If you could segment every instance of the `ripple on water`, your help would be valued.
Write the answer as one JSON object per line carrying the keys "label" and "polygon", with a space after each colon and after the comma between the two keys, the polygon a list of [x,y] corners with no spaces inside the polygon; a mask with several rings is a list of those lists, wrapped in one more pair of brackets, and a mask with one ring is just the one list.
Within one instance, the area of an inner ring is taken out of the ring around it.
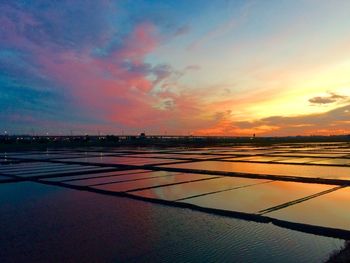
{"label": "ripple on water", "polygon": [[0,185],[0,248],[0,257],[3,262],[11,261],[22,262],[51,262],[53,257],[60,262],[218,262],[282,262],[324,262],[333,251],[340,250],[344,244],[343,240],[318,236],[286,229],[270,224],[264,224],[209,214],[201,212],[153,204],[127,199],[31,183],[15,183],[17,184]]}
{"label": "ripple on water", "polygon": [[[208,215],[203,213],[183,210],[179,209],[178,217],[187,216],[187,212],[191,213],[191,218],[186,224],[180,226],[176,224],[168,222],[163,228],[171,227],[175,230],[167,233],[168,237],[163,247],[159,248],[155,248],[142,256],[142,260],[156,262],[269,262],[273,262],[280,263],[282,259],[284,263],[305,262],[305,263],[320,262],[325,262],[334,251],[340,251],[344,245],[344,240],[318,236],[290,230],[276,226],[272,224],[265,224],[212,215]],[[133,262],[140,261],[140,257],[129,259]],[[176,217],[171,220],[177,220]]]}

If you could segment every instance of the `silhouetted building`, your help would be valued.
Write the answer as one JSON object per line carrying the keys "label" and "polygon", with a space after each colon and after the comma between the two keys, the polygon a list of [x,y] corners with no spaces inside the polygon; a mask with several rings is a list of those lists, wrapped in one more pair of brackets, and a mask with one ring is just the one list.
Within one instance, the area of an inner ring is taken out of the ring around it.
{"label": "silhouetted building", "polygon": [[139,137],[141,139],[146,139],[146,134],[145,133],[141,133]]}

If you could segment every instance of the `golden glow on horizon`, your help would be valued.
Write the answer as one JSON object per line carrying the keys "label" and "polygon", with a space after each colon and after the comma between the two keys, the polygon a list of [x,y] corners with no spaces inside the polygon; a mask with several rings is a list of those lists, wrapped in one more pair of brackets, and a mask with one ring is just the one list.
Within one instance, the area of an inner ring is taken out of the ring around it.
{"label": "golden glow on horizon", "polygon": [[[264,118],[272,116],[294,116],[321,113],[340,107],[338,103],[332,103],[321,105],[313,105],[307,101],[311,98],[319,96],[329,96],[329,93],[333,93],[344,96],[350,97],[350,79],[349,74],[350,62],[345,63],[341,63],[337,65],[333,65],[323,71],[317,72],[310,76],[301,75],[298,79],[293,80],[293,82],[288,88],[279,90],[276,88],[276,94],[267,94],[272,98],[266,98],[262,97],[260,102],[249,103],[250,98],[246,98],[247,102],[243,101],[245,105],[246,116],[240,116],[240,120],[245,119],[247,120]],[[281,80],[279,81],[283,83],[285,81]]]}

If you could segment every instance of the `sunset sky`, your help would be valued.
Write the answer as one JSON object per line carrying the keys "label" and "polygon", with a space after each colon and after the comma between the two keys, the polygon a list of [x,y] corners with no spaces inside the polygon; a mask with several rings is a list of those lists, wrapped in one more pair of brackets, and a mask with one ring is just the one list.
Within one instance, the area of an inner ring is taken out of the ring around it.
{"label": "sunset sky", "polygon": [[350,133],[350,0],[259,0],[253,1],[207,0],[143,0],[97,1],[69,0],[51,1],[37,0],[17,1],[0,0],[0,131],[11,133],[67,134],[96,133],[136,134],[142,132],[149,134],[210,135],[250,136],[254,133],[261,136],[271,136]]}

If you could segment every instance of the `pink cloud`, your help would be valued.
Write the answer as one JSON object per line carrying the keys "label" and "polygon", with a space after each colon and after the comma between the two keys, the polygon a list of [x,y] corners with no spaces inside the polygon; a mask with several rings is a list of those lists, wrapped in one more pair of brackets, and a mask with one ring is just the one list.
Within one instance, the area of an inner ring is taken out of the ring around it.
{"label": "pink cloud", "polygon": [[157,114],[157,110],[151,106],[156,102],[156,98],[152,97],[149,92],[152,88],[152,83],[144,73],[133,71],[123,67],[123,62],[127,60],[135,66],[143,63],[145,56],[157,46],[157,41],[156,30],[153,25],[147,24],[139,24],[125,41],[123,48],[114,52],[107,57],[97,57],[91,55],[91,50],[85,50],[78,52],[72,50],[55,53],[53,50],[47,49],[36,50],[36,58],[46,75],[55,80],[55,82],[60,84],[73,96],[73,100],[90,115],[108,122],[113,122],[124,125],[137,127],[144,125],[149,125]]}

